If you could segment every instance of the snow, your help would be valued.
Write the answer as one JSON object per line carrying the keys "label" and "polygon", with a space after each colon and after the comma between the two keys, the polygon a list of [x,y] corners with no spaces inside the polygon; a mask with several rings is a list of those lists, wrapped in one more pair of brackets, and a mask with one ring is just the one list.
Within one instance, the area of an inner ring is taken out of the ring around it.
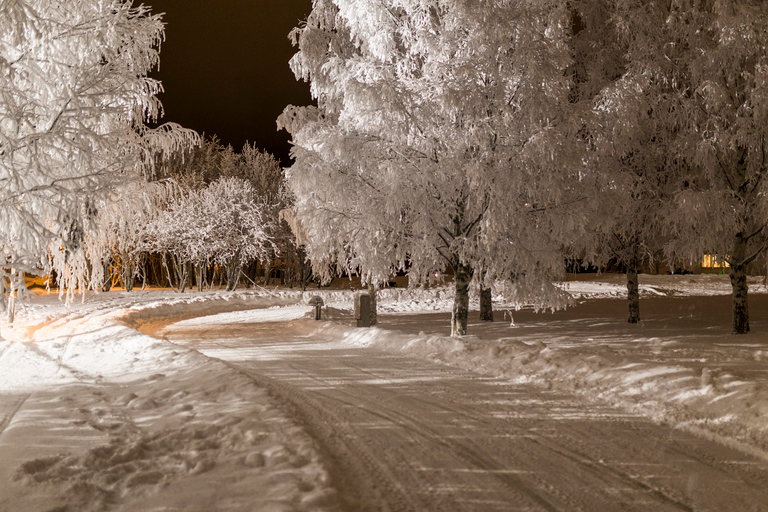
{"label": "snow", "polygon": [[[468,337],[448,337],[452,294],[448,287],[410,290],[394,288],[380,291],[380,326],[365,329],[352,326],[353,291],[320,289],[306,292],[272,289],[177,294],[163,290],[92,294],[67,309],[54,295],[39,293],[19,314],[13,328],[1,323],[0,362],[0,509],[24,512],[68,507],[82,510],[168,510],[332,510],[339,506],[326,463],[309,435],[264,389],[225,363],[163,340],[163,331],[204,330],[213,325],[285,321],[335,345],[373,346],[507,379],[576,393],[600,404],[610,403],[620,411],[637,413],[768,459],[768,326],[766,289],[757,279],[750,283],[753,333],[743,336],[730,335],[729,285],[727,275],[641,276],[641,325],[627,325],[623,275],[576,275],[560,285],[576,296],[576,304],[564,311],[537,314],[496,298],[496,323],[470,322]],[[317,294],[324,298],[323,321],[310,321],[309,299]]]}
{"label": "snow", "polygon": [[[295,510],[333,508],[336,492],[328,486],[328,475],[310,437],[301,428],[290,421],[263,389],[225,364],[144,334],[115,321],[117,317],[200,302],[201,296],[182,299],[165,292],[123,294],[118,292],[89,297],[89,302],[66,312],[49,296],[35,298],[26,320],[11,328],[2,326],[6,341],[0,342],[0,430],[0,505],[0,510],[102,510],[208,510],[230,508],[237,510]],[[243,300],[243,296],[225,299],[219,294],[207,294],[206,299],[225,304]]]}

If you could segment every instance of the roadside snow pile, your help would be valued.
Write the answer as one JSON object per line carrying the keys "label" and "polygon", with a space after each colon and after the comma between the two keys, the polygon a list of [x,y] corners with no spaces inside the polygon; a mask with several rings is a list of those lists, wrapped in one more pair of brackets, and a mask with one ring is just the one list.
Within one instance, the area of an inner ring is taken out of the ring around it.
{"label": "roadside snow pile", "polygon": [[[0,341],[0,496],[0,510],[19,512],[46,510],[169,510],[204,511],[224,509],[251,510],[335,510],[338,502],[328,474],[311,438],[282,412],[264,390],[242,374],[200,354],[142,334],[113,320],[131,310],[117,311],[113,308],[97,307],[50,315],[48,324],[30,324],[2,331],[14,341]],[[136,304],[133,312],[143,315],[158,306]],[[170,299],[155,303],[169,314]],[[182,301],[175,312],[185,314]],[[217,302],[209,310],[228,306]]]}

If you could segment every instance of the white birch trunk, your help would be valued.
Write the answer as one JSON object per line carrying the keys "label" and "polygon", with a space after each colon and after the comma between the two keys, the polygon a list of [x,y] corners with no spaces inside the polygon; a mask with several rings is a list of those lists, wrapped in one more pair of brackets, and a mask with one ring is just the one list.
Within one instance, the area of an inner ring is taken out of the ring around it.
{"label": "white birch trunk", "polygon": [[473,271],[469,265],[459,263],[453,265],[455,285],[455,296],[452,310],[451,329],[451,336],[463,336],[467,334],[467,330],[469,306],[469,287]]}
{"label": "white birch trunk", "polygon": [[370,299],[370,325],[372,326],[377,324],[377,296],[378,286],[369,281],[367,286]]}

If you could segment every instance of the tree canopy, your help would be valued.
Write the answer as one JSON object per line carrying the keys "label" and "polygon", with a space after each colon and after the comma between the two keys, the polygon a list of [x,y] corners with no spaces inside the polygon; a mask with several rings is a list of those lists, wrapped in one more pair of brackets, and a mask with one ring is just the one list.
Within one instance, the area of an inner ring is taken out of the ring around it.
{"label": "tree canopy", "polygon": [[24,272],[43,273],[53,266],[59,276],[71,276],[61,286],[87,285],[86,266],[83,262],[83,239],[97,214],[97,202],[118,186],[150,172],[157,154],[165,154],[196,142],[197,134],[169,123],[153,129],[146,124],[157,119],[162,109],[156,95],[163,90],[160,83],[147,75],[158,62],[158,49],[164,35],[161,17],[150,13],[147,7],[120,0],[87,0],[65,4],[52,0],[15,0],[0,3],[0,240],[5,268],[13,268],[16,276]]}

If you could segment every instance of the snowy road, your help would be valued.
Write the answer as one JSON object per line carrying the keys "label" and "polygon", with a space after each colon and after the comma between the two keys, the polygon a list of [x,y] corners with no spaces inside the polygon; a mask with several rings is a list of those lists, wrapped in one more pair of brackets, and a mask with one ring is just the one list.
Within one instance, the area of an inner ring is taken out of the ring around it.
{"label": "snowy road", "polygon": [[286,322],[244,323],[172,328],[164,334],[175,343],[186,345],[238,367],[289,405],[296,419],[315,437],[331,468],[334,481],[348,510],[437,511],[490,510],[607,511],[723,510],[768,511],[768,463],[698,437],[570,395],[488,377],[389,352],[345,345],[318,331],[312,321],[302,319]]}

